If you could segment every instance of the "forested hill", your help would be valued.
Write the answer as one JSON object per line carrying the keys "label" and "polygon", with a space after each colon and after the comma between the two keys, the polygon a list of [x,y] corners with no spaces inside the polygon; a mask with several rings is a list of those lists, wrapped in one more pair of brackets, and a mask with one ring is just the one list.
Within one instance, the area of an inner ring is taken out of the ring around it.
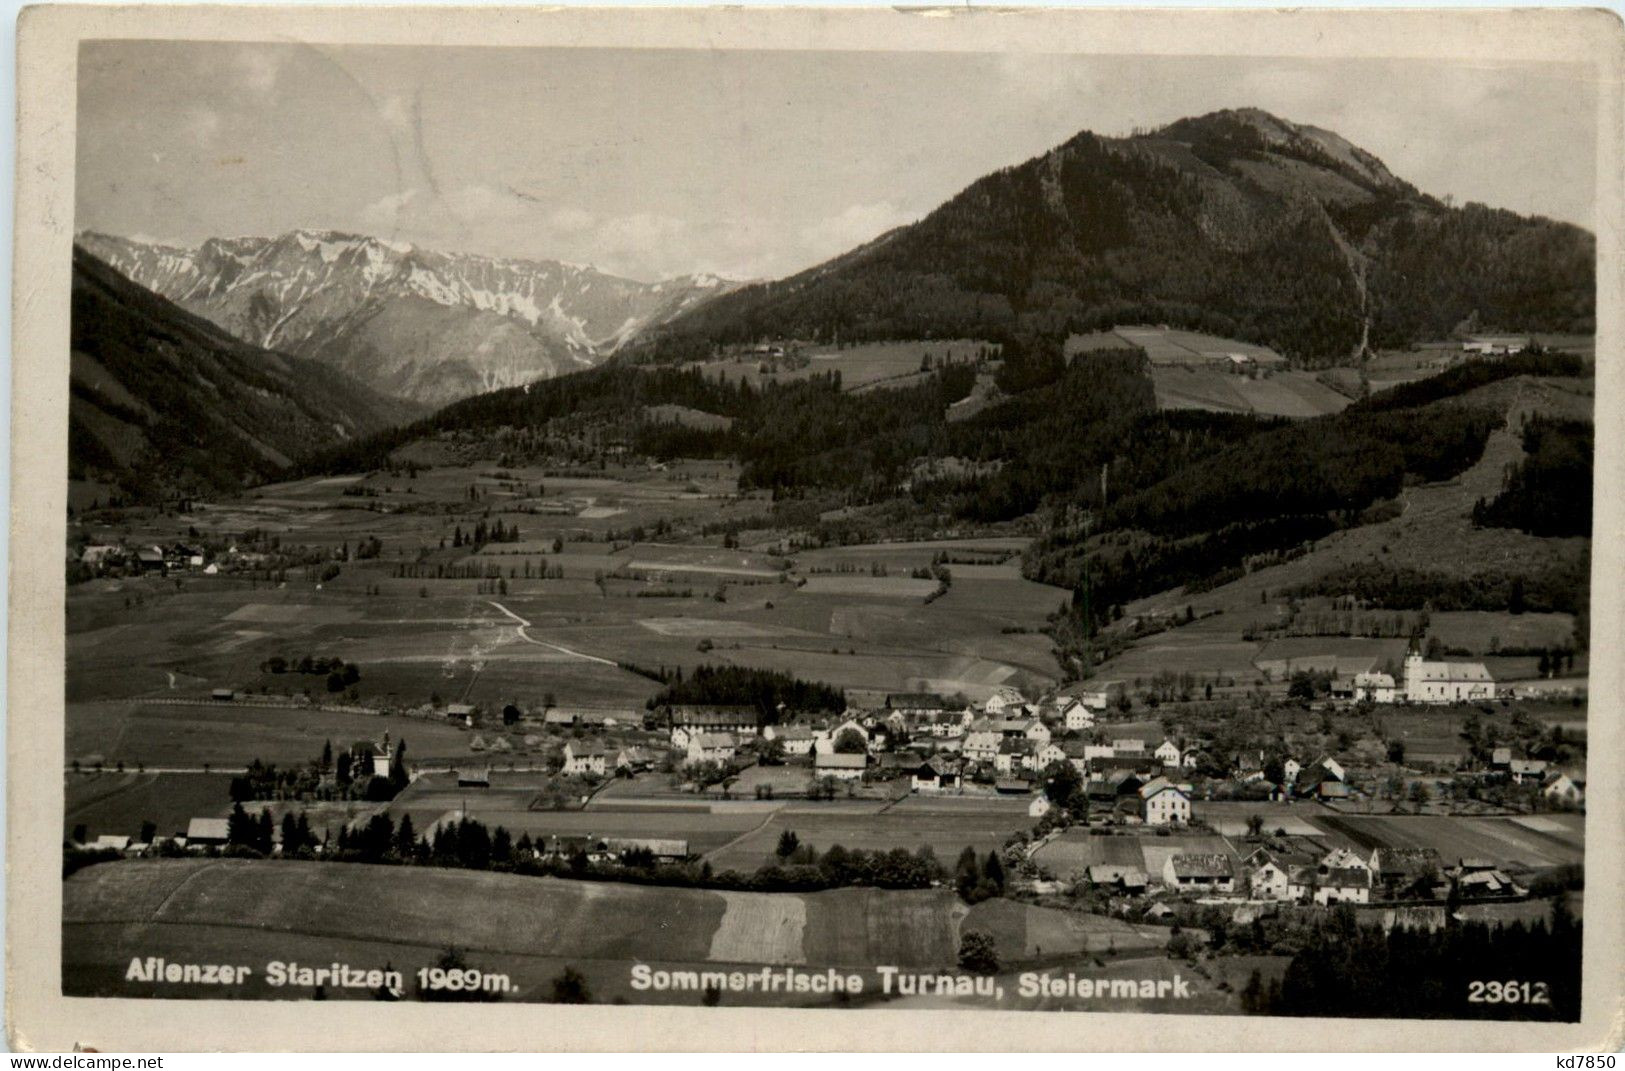
{"label": "forested hill", "polygon": [[[1093,595],[1076,601],[1064,627],[1093,631],[1121,604],[1182,585],[1195,592],[1236,578],[1248,560],[1290,551],[1345,527],[1360,525],[1409,484],[1451,480],[1479,461],[1490,433],[1506,423],[1507,405],[1484,401],[1481,389],[1498,381],[1548,378],[1584,380],[1592,370],[1579,356],[1536,350],[1505,358],[1467,362],[1431,378],[1382,391],[1335,414],[1296,422],[1231,414],[1159,409],[1141,350],[1100,351],[1067,364],[1051,353],[1007,348],[997,374],[998,398],[967,419],[949,420],[950,407],[968,395],[979,373],[968,363],[943,367],[909,387],[847,394],[832,374],[756,387],[707,378],[697,369],[619,365],[466,400],[408,427],[331,449],[307,463],[309,473],[352,472],[397,464],[396,450],[424,442],[448,443],[458,452],[514,464],[602,457],[605,443],[623,444],[640,458],[729,457],[741,463],[740,488],[772,491],[772,517],[753,524],[815,544],[936,536],[1003,525],[1038,536],[1023,563],[1030,578]],[[1532,454],[1504,495],[1480,505],[1481,523],[1574,535],[1579,507],[1550,517],[1543,481],[1590,487],[1588,429],[1536,423],[1525,430]],[[702,428],[652,416],[667,405],[729,418]]]}
{"label": "forested hill", "polygon": [[246,344],[129,280],[76,245],[74,252],[71,325],[70,476],[106,484],[110,497],[149,502],[168,496],[230,491],[277,476],[310,450],[377,432],[422,413],[420,406],[381,395],[318,361],[292,357]]}
{"label": "forested hill", "polygon": [[1217,112],[1129,138],[1107,138],[1083,133],[1040,157],[980,179],[916,224],[900,228],[835,260],[781,281],[749,286],[697,308],[650,335],[634,356],[656,360],[689,356],[715,345],[776,337],[830,340],[1056,335],[1130,323],[1166,323],[1265,344],[1298,359],[1349,356],[1367,339],[1373,348],[1443,337],[1460,324],[1521,331],[1587,332],[1593,329],[1595,239],[1579,227],[1475,205],[1453,208],[1393,176],[1379,160],[1336,135],[1251,110]]}

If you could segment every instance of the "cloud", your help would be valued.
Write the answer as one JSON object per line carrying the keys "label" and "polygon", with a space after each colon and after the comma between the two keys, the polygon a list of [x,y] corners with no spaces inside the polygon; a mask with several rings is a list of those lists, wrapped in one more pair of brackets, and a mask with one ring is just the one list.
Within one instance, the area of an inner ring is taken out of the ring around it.
{"label": "cloud", "polygon": [[548,223],[551,229],[560,233],[579,233],[590,229],[597,222],[597,218],[593,213],[577,208],[563,207],[554,210],[548,217]]}
{"label": "cloud", "polygon": [[502,179],[474,182],[437,192],[422,184],[383,195],[360,210],[358,223],[370,232],[449,251],[466,250],[500,255],[587,263],[612,274],[647,281],[700,272],[738,279],[778,277],[836,256],[915,217],[891,201],[857,203],[822,219],[788,227],[753,218],[693,218],[655,211],[607,213],[556,201]]}
{"label": "cloud", "polygon": [[889,201],[850,205],[838,214],[811,223],[801,228],[800,235],[803,246],[814,260],[827,259],[873,239],[893,228],[913,221],[915,216]]}
{"label": "cloud", "polygon": [[366,205],[359,214],[362,222],[367,229],[375,231],[394,231],[400,227],[403,216],[412,204],[419,199],[419,191],[411,189],[386,195]]}

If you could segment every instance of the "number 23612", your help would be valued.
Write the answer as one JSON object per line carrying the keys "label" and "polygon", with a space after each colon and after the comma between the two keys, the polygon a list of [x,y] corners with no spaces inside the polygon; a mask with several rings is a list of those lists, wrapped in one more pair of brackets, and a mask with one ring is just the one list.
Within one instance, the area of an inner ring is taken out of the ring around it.
{"label": "number 23612", "polygon": [[1473,980],[1468,984],[1468,1001],[1472,1003],[1495,1004],[1523,1004],[1544,1005],[1550,1002],[1547,982],[1522,980],[1490,981]]}

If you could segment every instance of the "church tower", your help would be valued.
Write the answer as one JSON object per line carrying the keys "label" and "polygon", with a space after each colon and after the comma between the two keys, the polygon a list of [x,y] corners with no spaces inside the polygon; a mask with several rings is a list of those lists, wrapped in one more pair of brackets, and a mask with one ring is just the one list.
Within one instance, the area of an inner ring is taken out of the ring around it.
{"label": "church tower", "polygon": [[1413,641],[1408,650],[1403,667],[1403,676],[1404,694],[1407,700],[1416,701],[1421,697],[1423,688],[1422,679],[1422,654],[1418,644]]}

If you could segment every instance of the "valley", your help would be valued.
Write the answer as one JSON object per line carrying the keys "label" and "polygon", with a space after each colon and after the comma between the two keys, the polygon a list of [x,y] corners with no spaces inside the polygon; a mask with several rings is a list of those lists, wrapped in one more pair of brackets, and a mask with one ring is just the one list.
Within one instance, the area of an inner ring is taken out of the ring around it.
{"label": "valley", "polygon": [[[1567,224],[1433,199],[1339,136],[1247,108],[1114,138],[1083,133],[1039,157],[984,177],[924,217],[796,276],[742,286],[699,274],[648,285],[569,265],[452,254],[331,230],[170,246],[84,233],[77,248],[64,689],[64,991],[210,997],[119,975],[132,957],[283,948],[322,962],[341,951],[371,969],[491,971],[491,999],[732,1001],[731,982],[649,996],[627,968],[851,970],[865,996],[741,999],[771,1004],[957,1003],[936,993],[875,990],[899,964],[1023,993],[967,1006],[1313,1014],[1461,1014],[1460,1001],[1431,992],[1396,1008],[1405,977],[1335,998],[1301,980],[1339,948],[1468,970],[1474,956],[1552,949],[1553,1016],[1574,1015],[1589,735],[1591,506],[1597,351],[1590,334],[1593,237]],[[1033,977],[1077,968],[1119,985],[1104,1004],[1034,997]],[[235,993],[259,999],[406,995],[255,984]]]}

